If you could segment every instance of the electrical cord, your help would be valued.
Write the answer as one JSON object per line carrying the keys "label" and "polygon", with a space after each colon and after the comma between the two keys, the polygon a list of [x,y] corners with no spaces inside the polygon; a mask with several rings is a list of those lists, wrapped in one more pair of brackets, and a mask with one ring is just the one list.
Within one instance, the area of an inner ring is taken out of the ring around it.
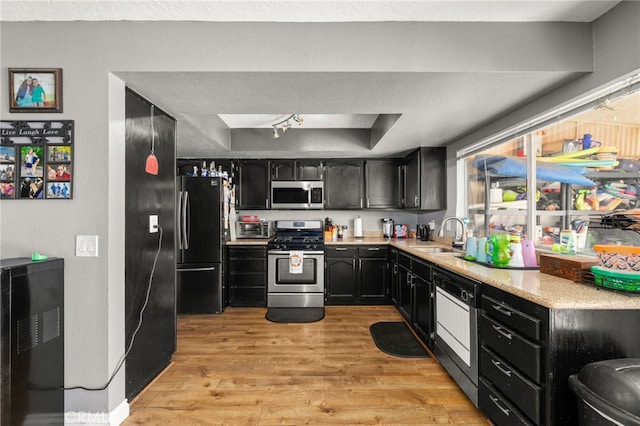
{"label": "electrical cord", "polygon": [[136,336],[142,324],[144,311],[148,305],[152,286],[152,281],[154,276],[158,258],[161,251],[163,236],[163,231],[162,227],[158,225],[159,235],[158,248],[156,253],[154,259],[148,283],[144,302],[140,310],[138,323],[132,335],[128,346],[125,352],[120,359],[115,369],[108,380],[103,386],[99,387],[74,386],[68,387],[42,388],[30,386],[32,389],[45,390],[76,390],[80,389],[88,391],[101,391],[107,389],[115,377],[122,367],[133,346]]}

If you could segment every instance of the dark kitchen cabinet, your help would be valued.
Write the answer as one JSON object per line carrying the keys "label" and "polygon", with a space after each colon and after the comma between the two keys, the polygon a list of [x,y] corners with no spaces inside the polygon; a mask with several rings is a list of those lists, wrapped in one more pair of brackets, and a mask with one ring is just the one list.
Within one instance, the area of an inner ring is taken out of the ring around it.
{"label": "dark kitchen cabinet", "polygon": [[297,160],[296,168],[297,172],[297,179],[303,181],[320,181],[324,179],[324,166],[322,160],[309,159],[304,160]]}
{"label": "dark kitchen cabinet", "polygon": [[326,246],[326,269],[325,273],[326,295],[326,304],[387,304],[391,303],[389,296],[389,275],[388,252],[387,246]]}
{"label": "dark kitchen cabinet", "polygon": [[398,300],[396,306],[399,312],[412,327],[420,338],[429,348],[433,348],[435,319],[434,314],[434,291],[432,265],[425,261],[399,251],[397,264]]}
{"label": "dark kitchen cabinet", "polygon": [[356,290],[356,296],[358,303],[365,304],[384,304],[389,303],[389,274],[388,251],[387,246],[358,246],[358,268],[359,272],[358,283]]}
{"label": "dark kitchen cabinet", "polygon": [[331,160],[326,162],[325,171],[325,209],[358,209],[363,208],[364,165],[362,160]]}
{"label": "dark kitchen cabinet", "polygon": [[390,295],[392,303],[398,308],[399,298],[399,275],[398,254],[399,252],[397,248],[391,247],[390,250]]}
{"label": "dark kitchen cabinet", "polygon": [[435,320],[434,312],[435,302],[435,297],[433,280],[432,265],[424,261],[414,258],[412,262],[413,292],[413,325],[417,333],[423,341],[429,348],[433,349],[434,340]]}
{"label": "dark kitchen cabinet", "polygon": [[237,307],[262,307],[266,306],[267,291],[267,248],[263,245],[250,245],[246,246],[227,246],[226,265],[225,271],[226,283],[226,287],[228,291],[229,305]]}
{"label": "dark kitchen cabinet", "polygon": [[438,147],[422,147],[411,153],[404,158],[404,208],[408,209],[423,210],[443,210],[447,209],[446,200],[446,148]]}
{"label": "dark kitchen cabinet", "polygon": [[397,309],[409,324],[413,324],[413,289],[411,267],[411,256],[400,251],[398,255],[398,304]]}
{"label": "dark kitchen cabinet", "polygon": [[357,274],[356,265],[357,249],[353,246],[327,246],[325,260],[326,264],[325,277],[326,296],[325,300],[328,305],[349,305],[356,304],[356,286]]}
{"label": "dark kitchen cabinet", "polygon": [[236,180],[236,199],[237,209],[253,209],[257,210],[270,208],[270,162],[267,160],[238,160],[235,176]]}
{"label": "dark kitchen cabinet", "polygon": [[321,160],[313,159],[298,160],[290,159],[279,159],[275,160],[271,160],[271,179],[276,181],[287,180],[312,181],[319,181],[323,180],[324,174],[324,167]]}
{"label": "dark kitchen cabinet", "polygon": [[637,327],[624,327],[620,324],[640,324],[640,310],[626,309],[550,309],[488,285],[482,286],[480,325],[479,407],[484,410],[495,425],[569,425],[578,424],[576,396],[569,388],[568,378],[589,363],[608,359],[640,357],[640,341],[637,337]]}
{"label": "dark kitchen cabinet", "polygon": [[403,193],[402,182],[402,165],[400,160],[394,159],[386,159],[382,160],[367,160],[365,163],[365,178],[366,208],[402,208],[402,197]]}

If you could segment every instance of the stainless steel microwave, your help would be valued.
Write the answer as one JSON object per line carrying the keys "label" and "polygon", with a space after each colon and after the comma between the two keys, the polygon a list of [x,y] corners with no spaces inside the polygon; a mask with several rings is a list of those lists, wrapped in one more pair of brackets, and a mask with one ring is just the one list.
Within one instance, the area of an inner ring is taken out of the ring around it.
{"label": "stainless steel microwave", "polygon": [[274,209],[322,209],[324,197],[324,186],[322,181],[271,181],[271,207]]}

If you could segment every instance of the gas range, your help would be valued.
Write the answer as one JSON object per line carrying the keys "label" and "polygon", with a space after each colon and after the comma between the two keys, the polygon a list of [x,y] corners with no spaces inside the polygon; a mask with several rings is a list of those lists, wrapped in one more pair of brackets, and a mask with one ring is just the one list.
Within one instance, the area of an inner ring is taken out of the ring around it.
{"label": "gas range", "polygon": [[294,221],[289,220],[285,221],[276,221],[275,230],[275,235],[268,243],[268,250],[296,250],[319,251],[324,250],[323,225],[323,221]]}

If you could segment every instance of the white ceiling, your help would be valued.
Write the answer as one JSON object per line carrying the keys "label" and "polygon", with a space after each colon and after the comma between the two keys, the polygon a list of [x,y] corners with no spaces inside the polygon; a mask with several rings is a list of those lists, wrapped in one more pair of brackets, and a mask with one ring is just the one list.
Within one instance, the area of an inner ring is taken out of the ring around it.
{"label": "white ceiling", "polygon": [[615,5],[619,1],[552,0],[548,1],[472,0],[465,1],[447,0],[223,0],[0,0],[0,16],[3,21],[122,21],[199,21],[222,22],[385,22],[419,21],[430,22],[540,22],[544,21],[591,22]]}
{"label": "white ceiling", "polygon": [[[451,141],[494,119],[579,76],[579,72],[561,70],[470,73],[458,72],[371,72],[367,73],[319,72],[116,72],[127,85],[178,119],[178,154],[182,156],[207,156],[213,141],[208,140],[214,116],[231,128],[265,128],[294,112],[305,116],[304,129],[353,129],[370,128],[379,115],[402,116],[394,123],[393,136],[370,152],[315,148],[297,154],[291,146],[273,144],[272,140],[249,151],[234,153],[233,145],[227,156],[285,156],[380,156],[409,149],[418,141],[423,145],[440,145]],[[118,0],[0,0],[0,21],[200,21],[223,22],[540,22],[591,22],[616,5],[618,1],[543,1],[321,0],[252,0],[167,1],[163,0],[122,1]],[[193,93],[212,94],[194,98]],[[292,131],[303,132],[294,125]]]}

